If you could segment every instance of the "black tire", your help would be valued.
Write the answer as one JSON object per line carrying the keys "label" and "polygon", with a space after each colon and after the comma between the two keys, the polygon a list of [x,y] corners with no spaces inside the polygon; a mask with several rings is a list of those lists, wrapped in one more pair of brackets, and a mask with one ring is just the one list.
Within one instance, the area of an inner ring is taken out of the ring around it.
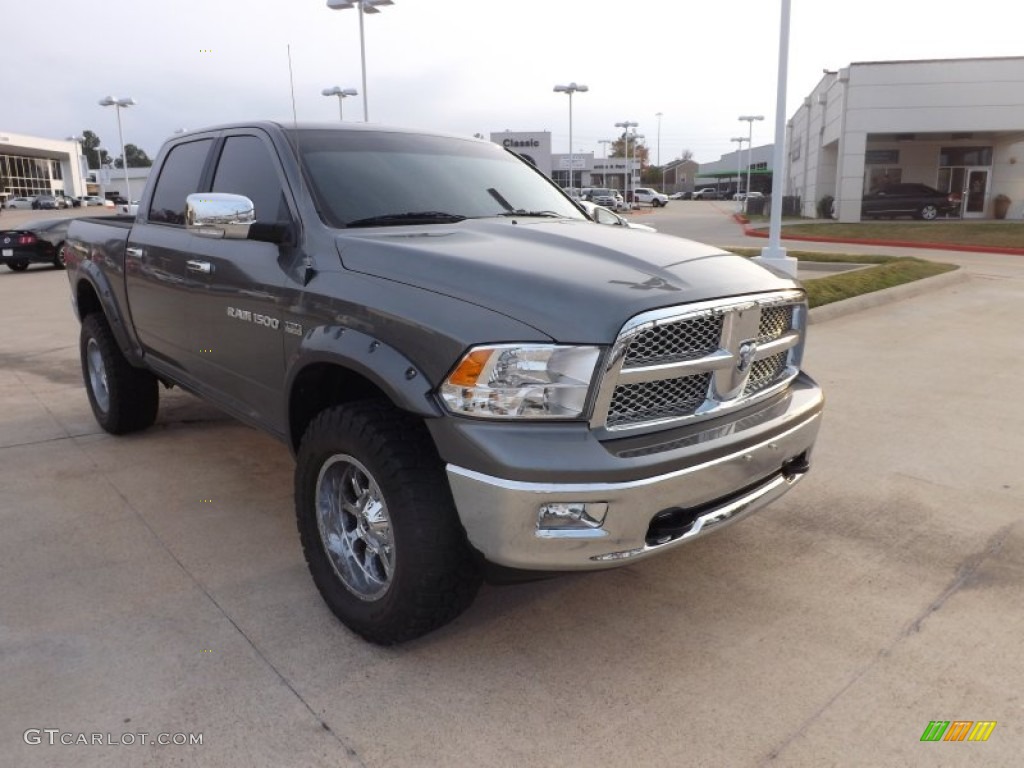
{"label": "black tire", "polygon": [[64,242],[61,242],[57,245],[53,262],[54,266],[60,269],[66,269],[64,253]]}
{"label": "black tire", "polygon": [[132,366],[121,352],[103,314],[94,313],[87,316],[83,322],[80,335],[80,353],[84,382],[91,408],[98,423],[106,432],[118,435],[146,429],[155,422],[159,403],[158,381],[152,373]]}
{"label": "black tire", "polygon": [[481,573],[460,524],[442,463],[422,422],[382,401],[362,401],[324,410],[311,422],[302,439],[295,472],[295,498],[298,529],[308,567],[322,598],[342,623],[370,642],[386,645],[407,641],[428,633],[455,619],[472,603],[481,582]]}
{"label": "black tire", "polygon": [[8,268],[14,271],[19,272],[27,270],[29,263],[28,261],[13,261],[7,263]]}
{"label": "black tire", "polygon": [[935,220],[938,216],[939,212],[937,206],[933,204],[926,204],[920,208],[917,214],[917,218],[929,221]]}

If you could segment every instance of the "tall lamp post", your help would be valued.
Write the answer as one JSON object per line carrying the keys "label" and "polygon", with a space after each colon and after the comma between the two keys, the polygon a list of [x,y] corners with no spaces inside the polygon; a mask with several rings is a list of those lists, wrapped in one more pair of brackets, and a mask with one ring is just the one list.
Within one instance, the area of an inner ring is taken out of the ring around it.
{"label": "tall lamp post", "polygon": [[664,178],[663,169],[661,168],[660,155],[660,146],[661,124],[663,113],[659,112],[655,114],[658,120],[657,129],[657,160],[656,158],[657,165],[661,174],[659,186],[659,191],[664,193]]}
{"label": "tall lamp post", "polygon": [[130,186],[127,161],[120,113],[121,108],[125,108],[136,105],[134,99],[130,97],[120,99],[113,96],[108,96],[97,102],[102,106],[114,106],[117,113],[117,117],[123,170],[125,183],[126,197],[130,205],[132,199],[130,191]]}
{"label": "tall lamp post", "polygon": [[365,44],[363,14],[370,14],[379,13],[379,6],[385,6],[394,5],[393,0],[327,0],[327,7],[333,10],[341,10],[356,9],[359,13],[360,44],[361,56],[362,85],[364,122],[368,122],[369,118],[368,111],[366,69]]}
{"label": "tall lamp post", "polygon": [[[738,194],[742,178],[742,143],[748,140],[744,137],[734,137],[729,140],[738,144],[737,151],[737,185],[736,190]],[[745,197],[740,206],[739,210],[745,210]],[[749,188],[748,190],[748,197],[749,195]]]}
{"label": "tall lamp post", "polygon": [[748,135],[748,167],[747,176],[746,193],[749,197],[751,180],[752,152],[752,125],[754,121],[764,121],[764,115],[748,115],[738,117],[739,121],[747,121],[749,126]]}
{"label": "tall lamp post", "polygon": [[337,96],[339,105],[339,120],[343,122],[343,108],[342,110],[343,99],[350,96],[355,96],[359,94],[354,88],[348,88],[342,89],[338,86],[334,86],[331,88],[322,89],[322,96]]}
{"label": "tall lamp post", "polygon": [[589,90],[588,86],[572,82],[567,85],[554,85],[553,92],[559,93],[566,93],[569,98],[569,180],[567,188],[573,188],[574,165],[573,142],[572,95],[577,92],[586,92]]}
{"label": "tall lamp post", "polygon": [[624,190],[627,206],[630,206],[629,197],[629,191],[631,179],[631,172],[629,160],[629,142],[630,136],[629,132],[630,128],[636,128],[639,124],[628,120],[621,122],[615,123],[615,127],[623,128],[624,153],[626,164],[626,172],[624,180]]}

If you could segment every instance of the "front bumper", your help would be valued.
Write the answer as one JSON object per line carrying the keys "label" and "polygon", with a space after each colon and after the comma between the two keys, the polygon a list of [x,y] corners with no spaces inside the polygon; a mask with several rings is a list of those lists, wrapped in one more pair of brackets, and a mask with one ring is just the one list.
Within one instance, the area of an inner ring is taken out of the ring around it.
{"label": "front bumper", "polygon": [[[592,570],[622,565],[674,547],[732,523],[779,498],[805,475],[820,424],[823,401],[820,390],[803,375],[800,397],[787,396],[752,413],[737,414],[734,421],[706,428],[680,440],[656,448],[659,460],[654,466],[672,469],[618,482],[566,482],[511,480],[449,463],[446,469],[457,508],[471,544],[489,561],[510,568],[529,570]],[[539,527],[538,514],[541,506],[558,503],[590,503],[605,511],[601,526],[579,530],[550,530]],[[626,442],[625,449],[608,453],[623,462],[645,452]],[[659,525],[665,520],[675,521],[670,536]]]}

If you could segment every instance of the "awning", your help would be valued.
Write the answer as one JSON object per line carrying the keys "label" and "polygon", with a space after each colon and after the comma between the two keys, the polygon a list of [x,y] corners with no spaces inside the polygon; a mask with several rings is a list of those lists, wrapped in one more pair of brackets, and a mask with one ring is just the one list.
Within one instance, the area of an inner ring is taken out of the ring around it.
{"label": "awning", "polygon": [[[716,179],[725,178],[732,178],[737,176],[737,172],[735,169],[731,171],[725,171],[710,173],[697,173],[695,178],[712,178]],[[772,174],[771,169],[750,169],[750,176],[763,176]],[[745,169],[740,171],[740,175],[745,177],[749,171]]]}

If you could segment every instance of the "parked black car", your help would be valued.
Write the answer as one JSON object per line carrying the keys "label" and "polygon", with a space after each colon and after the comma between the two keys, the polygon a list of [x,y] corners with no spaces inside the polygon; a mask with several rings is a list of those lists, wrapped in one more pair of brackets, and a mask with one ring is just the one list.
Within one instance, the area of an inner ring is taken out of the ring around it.
{"label": "parked black car", "polygon": [[863,197],[861,209],[861,218],[909,216],[925,220],[934,220],[940,215],[946,215],[959,212],[961,201],[959,196],[937,190],[924,184],[916,183],[901,183],[890,185],[869,193]]}
{"label": "parked black car", "polygon": [[0,261],[13,271],[23,271],[32,263],[50,263],[59,268],[64,268],[64,245],[71,219],[55,219],[31,224],[21,229],[0,231]]}
{"label": "parked black car", "polygon": [[59,205],[57,198],[51,195],[38,195],[32,203],[32,209],[38,210],[43,209],[57,209]]}

